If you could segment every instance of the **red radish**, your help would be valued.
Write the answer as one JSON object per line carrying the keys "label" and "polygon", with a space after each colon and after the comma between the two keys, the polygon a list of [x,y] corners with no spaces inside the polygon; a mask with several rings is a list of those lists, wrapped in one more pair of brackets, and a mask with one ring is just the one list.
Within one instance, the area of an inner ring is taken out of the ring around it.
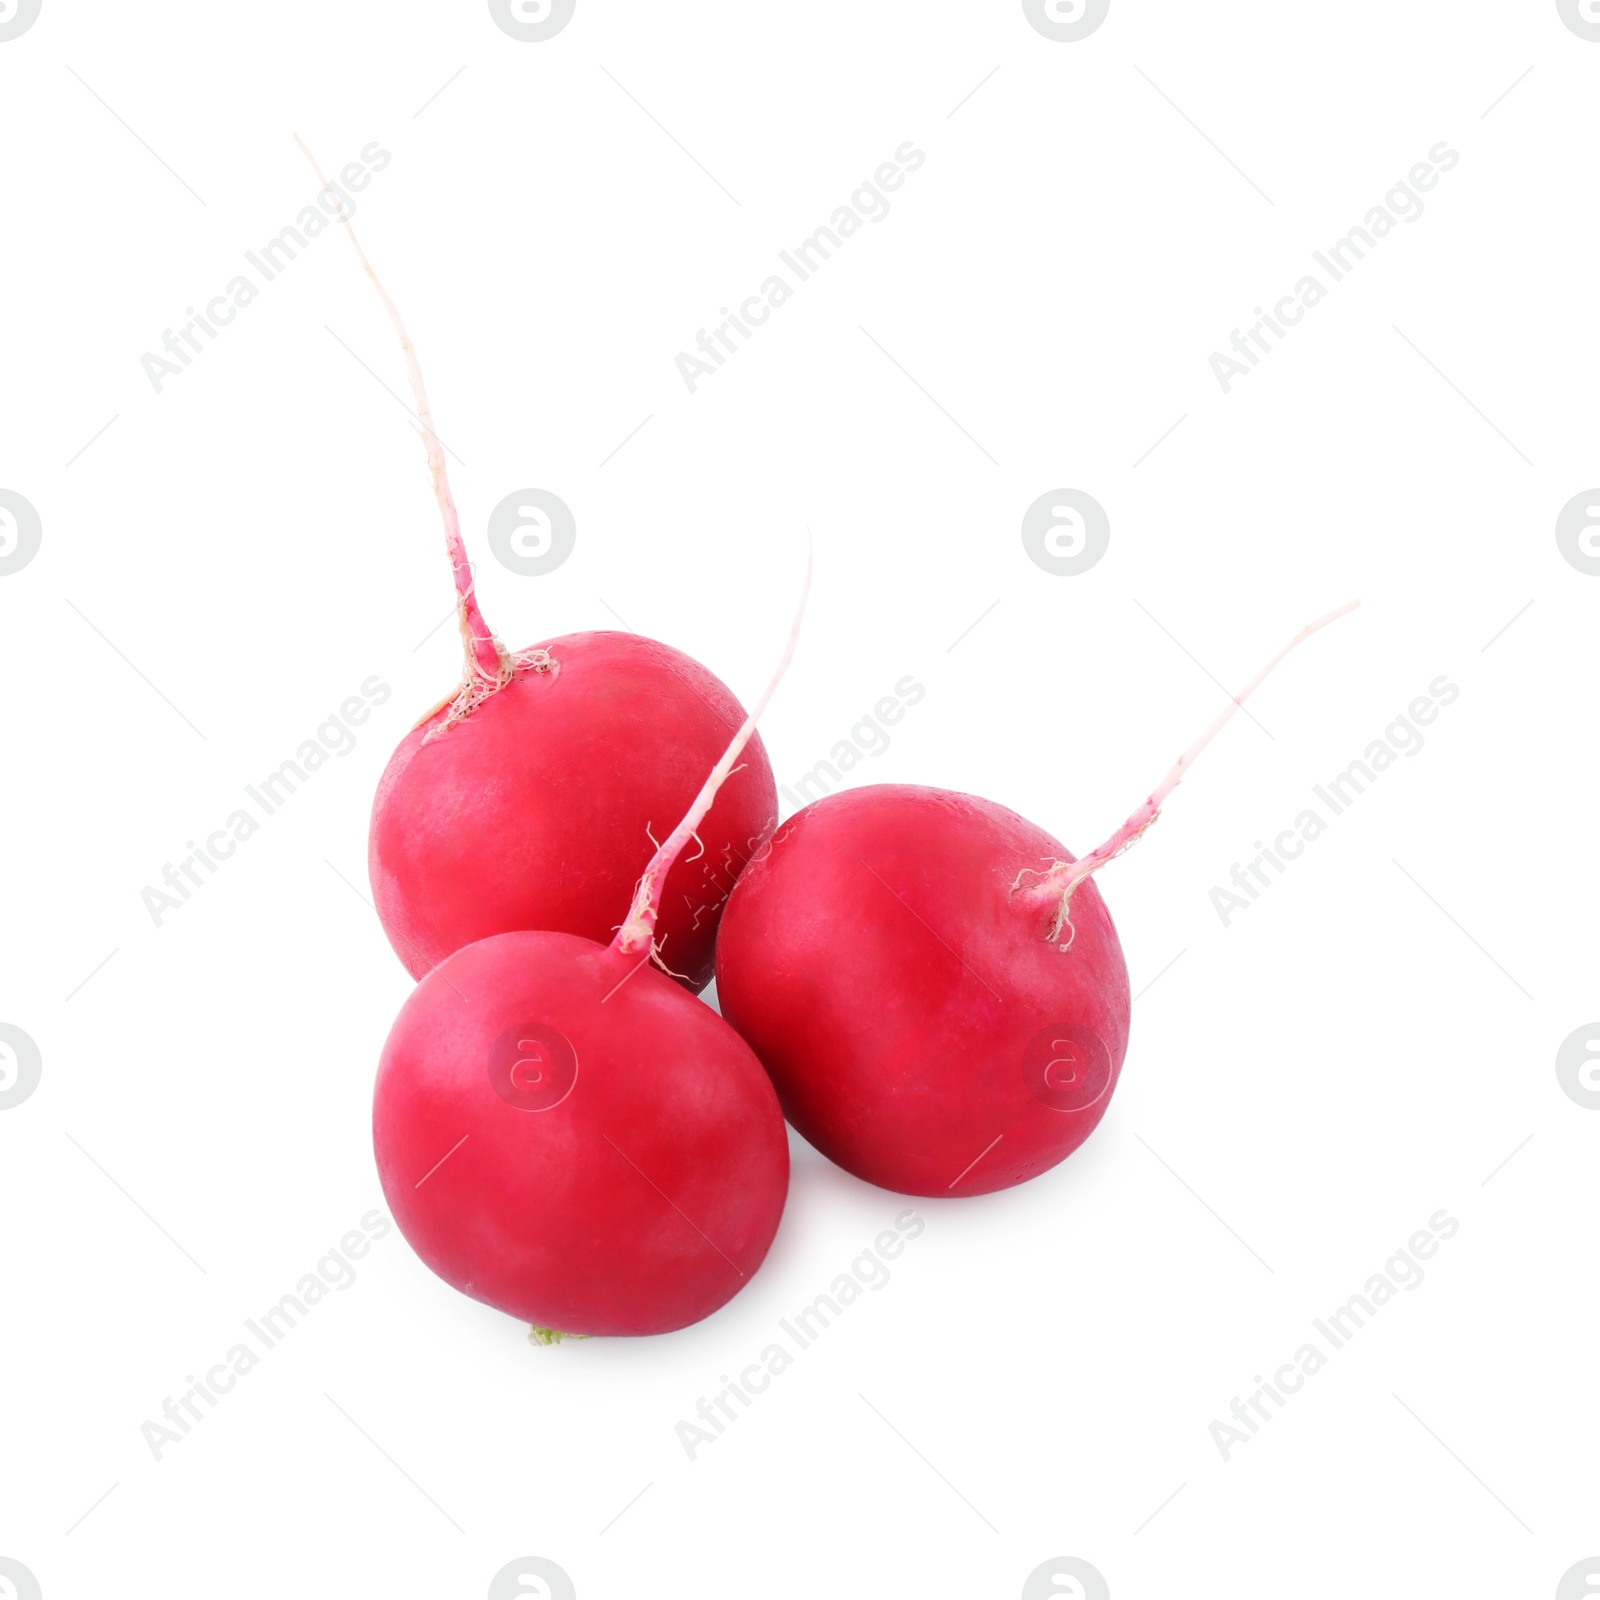
{"label": "red radish", "polygon": [[[656,844],[652,833],[683,812],[745,714],[727,687],[690,657],[650,639],[616,632],[573,633],[512,654],[489,629],[480,608],[419,363],[400,315],[359,245],[340,199],[302,142],[301,147],[338,207],[340,219],[401,340],[452,567],[466,664],[463,684],[415,725],[393,755],[376,792],[369,839],[369,872],[378,914],[391,944],[411,975],[419,978],[452,952],[489,935],[524,929],[560,931],[603,943],[615,931]],[[657,946],[676,977],[697,992],[712,976],[715,930],[731,883],[777,822],[776,786],[758,736],[699,832],[700,852],[678,863],[664,887]]]}
{"label": "red radish", "polygon": [[[450,714],[438,712],[407,735],[390,761],[375,796],[369,843],[369,870],[376,906],[392,946],[415,978],[467,943],[510,929],[545,928],[604,943],[618,926],[653,845],[651,837],[682,811],[743,713],[726,686],[688,657],[653,641],[610,631],[559,637],[542,648],[551,665],[529,667],[437,739]],[[715,931],[729,887],[776,822],[776,790],[766,755],[754,742],[747,765],[731,778],[699,833],[700,850],[677,862],[665,886],[657,941],[664,964],[697,993],[712,977]]]}
{"label": "red radish", "polygon": [[663,1333],[697,1322],[726,1303],[756,1271],[773,1239],[786,1198],[789,1164],[782,1113],[769,1079],[749,1047],[715,1012],[649,966],[663,889],[679,852],[695,837],[791,657],[800,621],[797,617],[782,666],[683,818],[649,862],[622,926],[608,947],[560,931],[504,933],[458,950],[422,979],[402,1009],[381,1056],[374,1101],[374,1146],[384,1194],[402,1232],[428,1267],[462,1292],[535,1325],[532,1336]]}
{"label": "red radish", "polygon": [[783,824],[742,876],[727,905],[717,948],[717,992],[722,1011],[769,1069],[789,1121],[814,1147],[860,1178],[903,1193],[930,1196],[982,1194],[1019,1184],[1057,1165],[1086,1139],[1107,1109],[1127,1048],[1130,1002],[1126,969],[1115,927],[1091,875],[1143,833],[1195,758],[1290,649],[1352,607],[1347,606],[1307,627],[1243,690],[1114,836],[1083,860],[1017,814],[983,799],[919,786],[870,786],[819,799]]}

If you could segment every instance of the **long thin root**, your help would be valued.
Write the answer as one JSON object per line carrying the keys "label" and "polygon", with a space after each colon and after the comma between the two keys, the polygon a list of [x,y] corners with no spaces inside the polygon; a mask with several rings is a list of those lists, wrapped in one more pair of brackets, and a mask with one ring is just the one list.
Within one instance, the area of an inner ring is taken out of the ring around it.
{"label": "long thin root", "polygon": [[[1357,608],[1361,601],[1355,600],[1315,620],[1297,633],[1248,683],[1196,741],[1182,753],[1158,786],[1111,837],[1089,854],[1073,862],[1056,864],[1022,895],[1026,903],[1052,906],[1046,938],[1057,942],[1064,928],[1070,929],[1069,906],[1074,890],[1110,861],[1123,853],[1149,829],[1159,816],[1161,806],[1182,781],[1194,761],[1287,655],[1313,634]],[[1018,891],[1022,879],[1031,869],[1024,869],[1013,885],[1013,894]]]}

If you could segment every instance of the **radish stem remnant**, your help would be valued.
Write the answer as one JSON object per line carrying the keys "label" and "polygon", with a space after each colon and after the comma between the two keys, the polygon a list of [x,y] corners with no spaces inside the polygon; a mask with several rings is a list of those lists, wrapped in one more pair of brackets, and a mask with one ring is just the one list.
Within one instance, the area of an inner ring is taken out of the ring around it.
{"label": "radish stem remnant", "polygon": [[784,653],[770,682],[747,716],[680,823],[658,847],[641,878],[630,910],[614,939],[612,949],[625,955],[652,948],[664,879],[690,838],[698,839],[697,830],[739,758],[792,661],[806,608],[812,576],[813,554],[808,547],[807,566],[800,599]]}
{"label": "radish stem remnant", "polygon": [[519,667],[548,672],[552,662],[543,650],[513,656],[493,633],[483,616],[475,594],[475,579],[461,535],[459,517],[450,487],[442,443],[436,433],[420,363],[400,312],[373,268],[353,230],[342,196],[334,189],[304,142],[295,134],[296,142],[336,207],[339,218],[360,263],[377,292],[396,330],[405,359],[435,497],[441,513],[457,596],[458,623],[466,657],[466,674],[449,716],[434,735],[468,714],[489,695],[511,681]]}
{"label": "radish stem remnant", "polygon": [[1352,601],[1305,626],[1258,672],[1205,731],[1177,760],[1162,781],[1114,834],[1094,851],[1074,862],[1057,862],[1024,896],[1025,903],[1055,904],[1046,937],[1057,942],[1064,928],[1070,932],[1069,902],[1076,887],[1121,853],[1128,849],[1159,816],[1161,806],[1184,778],[1190,766],[1274,669],[1299,645],[1316,632],[1357,608],[1361,601]]}

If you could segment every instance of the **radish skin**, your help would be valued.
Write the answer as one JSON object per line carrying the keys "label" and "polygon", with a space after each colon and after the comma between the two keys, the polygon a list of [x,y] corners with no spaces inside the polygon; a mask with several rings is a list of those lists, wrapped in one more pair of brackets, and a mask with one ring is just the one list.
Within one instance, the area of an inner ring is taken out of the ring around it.
{"label": "radish skin", "polygon": [[713,1313],[749,1281],[772,1243],[786,1199],[789,1162],[782,1112],[761,1064],[730,1026],[648,962],[568,934],[520,931],[485,940],[456,952],[418,984],[402,1009],[383,1051],[374,1094],[373,1137],[377,1170],[391,1215],[424,1264],[460,1292],[538,1328],[572,1334],[641,1335],[673,1331]]}
{"label": "radish skin", "polygon": [[[524,672],[437,739],[428,735],[450,715],[447,707],[405,737],[388,764],[375,795],[369,837],[369,873],[375,905],[391,944],[413,977],[419,977],[458,948],[494,934],[532,928],[572,933],[604,945],[626,918],[634,888],[656,853],[655,842],[688,807],[743,718],[742,708],[724,684],[688,657],[659,643],[621,632],[595,632],[546,641],[555,671]],[[697,993],[712,977],[716,928],[733,882],[777,822],[776,786],[760,740],[751,739],[741,770],[731,776],[697,831],[705,850],[686,852],[665,876],[656,937],[664,961]]]}
{"label": "radish skin", "polygon": [[[1014,902],[1010,889],[1019,867],[1068,856],[1060,842],[1004,807],[976,797],[931,788],[893,785],[843,791],[811,804],[789,819],[744,874],[729,901],[717,949],[717,991],[722,1012],[769,1070],[788,1120],[816,1149],[855,1175],[885,1188],[920,1196],[975,1195],[1020,1183],[1059,1163],[1087,1137],[1102,1117],[1127,1049],[1129,982],[1117,934],[1095,884],[1083,884],[1075,899],[1076,936],[1069,955],[1044,938],[1040,917]],[[1043,1029],[1070,1024],[1090,1099],[1060,1110],[1058,1051],[1034,1060],[1028,1050]]]}

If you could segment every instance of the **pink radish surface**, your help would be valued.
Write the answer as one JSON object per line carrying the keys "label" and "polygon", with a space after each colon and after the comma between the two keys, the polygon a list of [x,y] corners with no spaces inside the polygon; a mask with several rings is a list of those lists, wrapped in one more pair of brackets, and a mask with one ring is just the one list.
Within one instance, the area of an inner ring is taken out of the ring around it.
{"label": "pink radish surface", "polygon": [[[513,654],[495,636],[482,615],[418,358],[396,307],[366,258],[338,196],[302,142],[301,147],[332,198],[357,257],[385,306],[402,345],[455,583],[466,671],[461,685],[418,723],[397,748],[378,786],[369,832],[369,872],[379,917],[391,944],[411,975],[419,978],[452,952],[475,940],[522,928],[564,932],[604,943],[618,929],[660,832],[683,813],[745,715],[735,697],[715,676],[683,653],[637,635],[602,632],[569,635]],[[657,943],[664,966],[696,992],[711,979],[715,932],[727,891],[777,820],[776,786],[761,740],[751,737],[743,769],[734,774],[698,832],[698,853],[680,859],[666,882]]]}
{"label": "pink radish surface", "polygon": [[680,853],[701,831],[792,656],[801,619],[798,614],[777,675],[702,780],[691,805],[646,865],[621,927],[607,946],[553,930],[504,933],[458,949],[422,979],[400,1013],[383,1051],[374,1095],[374,1149],[383,1190],[400,1229],[429,1268],[462,1292],[545,1329],[568,1334],[647,1334],[671,1331],[708,1316],[748,1282],[770,1247],[784,1206],[789,1167],[784,1119],[770,1081],[748,1046],[716,1013],[652,968],[662,897]]}
{"label": "pink radish surface", "polygon": [[1024,1182],[1060,1162],[1087,1138],[1104,1114],[1124,1061],[1129,1032],[1129,987],[1120,941],[1091,875],[1143,834],[1195,758],[1287,652],[1350,606],[1307,627],[1244,689],[1117,832],[1080,862],[1047,833],[993,802],[930,788],[876,785],[820,799],[783,824],[733,889],[717,946],[717,991],[723,1014],[750,1043],[772,1076],[788,1119],[818,1149],[852,1173],[886,1188],[923,1196],[982,1194]]}
{"label": "pink radish surface", "polygon": [[374,1152],[384,1193],[400,1230],[427,1266],[461,1292],[541,1328],[576,1334],[653,1334],[681,1328],[714,1312],[749,1281],[766,1254],[784,1209],[789,1169],[786,1131],[773,1087],[746,1043],[708,1007],[650,966],[648,952],[627,954],[567,934],[525,931],[501,935],[459,950],[421,981],[403,1007],[383,1051],[373,1103]]}
{"label": "pink radish surface", "polygon": [[769,1068],[789,1122],[825,1155],[870,1183],[915,1195],[979,1194],[1025,1181],[1061,1161],[1089,1135],[1105,1111],[1128,1041],[1130,986],[1111,917],[1092,883],[1074,898],[1075,938],[1067,955],[1044,937],[1040,916],[1016,905],[1010,889],[1019,871],[1068,854],[1056,840],[1011,811],[979,798],[913,786],[869,786],[820,799],[786,822],[745,874],[730,900],[717,953],[718,995],[724,1014]]}

